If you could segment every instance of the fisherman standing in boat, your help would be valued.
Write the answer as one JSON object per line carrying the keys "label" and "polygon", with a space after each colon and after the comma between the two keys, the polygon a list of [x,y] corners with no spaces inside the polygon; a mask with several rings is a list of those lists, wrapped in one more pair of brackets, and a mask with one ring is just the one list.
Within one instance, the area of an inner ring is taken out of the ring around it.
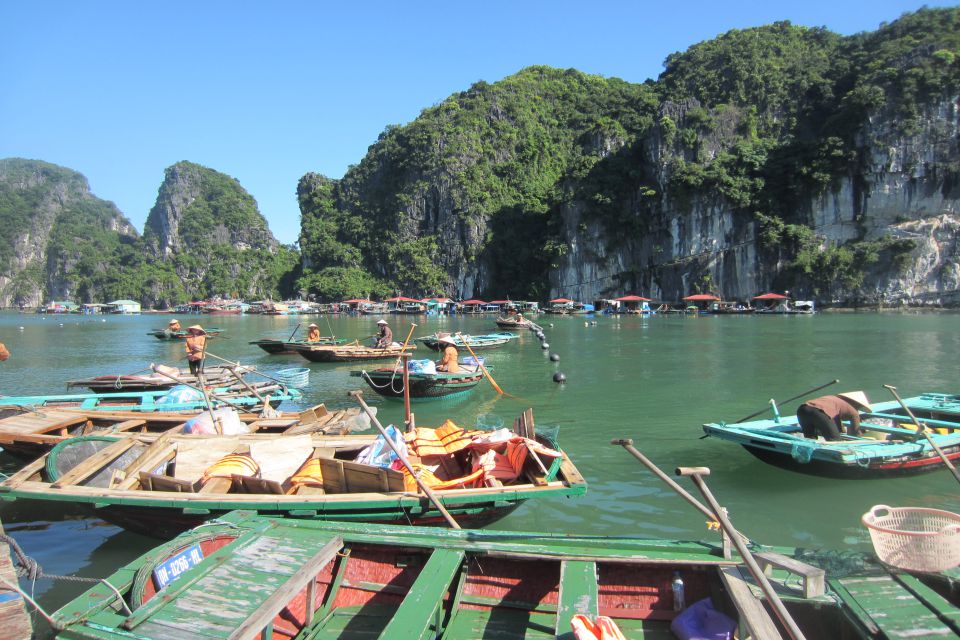
{"label": "fisherman standing in boat", "polygon": [[855,391],[819,397],[804,403],[797,410],[797,418],[805,437],[816,439],[819,435],[830,441],[842,440],[843,421],[848,421],[847,434],[853,436],[860,436],[860,419],[859,410],[873,411],[866,396],[862,391]]}
{"label": "fisherman standing in boat", "polygon": [[202,372],[205,353],[206,332],[199,324],[188,327],[187,331],[189,335],[186,339],[185,344],[185,348],[191,374],[197,376]]}
{"label": "fisherman standing in boat", "polygon": [[177,319],[171,319],[166,330],[167,334],[171,336],[180,332],[181,330],[181,325]]}
{"label": "fisherman standing in boat", "polygon": [[306,340],[308,342],[314,343],[319,342],[321,337],[319,328],[317,324],[312,323],[308,325],[308,334]]}
{"label": "fisherman standing in boat", "polygon": [[445,336],[438,339],[438,343],[443,346],[443,355],[436,367],[437,371],[449,373],[459,373],[461,370],[458,361],[458,352],[455,346],[455,342],[451,336]]}
{"label": "fisherman standing in boat", "polygon": [[392,331],[385,320],[382,319],[377,322],[378,328],[377,341],[376,339],[375,347],[380,348],[387,348],[391,346],[393,342],[393,336]]}

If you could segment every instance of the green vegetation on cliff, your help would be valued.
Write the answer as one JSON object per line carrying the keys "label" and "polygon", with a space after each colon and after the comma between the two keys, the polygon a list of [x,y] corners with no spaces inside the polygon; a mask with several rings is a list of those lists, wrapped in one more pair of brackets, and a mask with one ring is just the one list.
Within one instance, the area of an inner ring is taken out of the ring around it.
{"label": "green vegetation on cliff", "polygon": [[[865,192],[872,121],[889,122],[899,136],[917,133],[930,106],[947,102],[960,91],[960,9],[922,9],[871,32],[844,38],[823,28],[799,27],[786,22],[729,32],[669,57],[660,79],[638,85],[568,70],[532,67],[492,84],[481,82],[424,111],[412,124],[387,128],[365,157],[338,182],[309,174],[300,183],[304,272],[300,285],[322,295],[334,295],[330,268],[345,269],[354,294],[388,289],[409,294],[454,293],[465,287],[480,295],[494,292],[520,298],[542,295],[550,271],[573,238],[586,243],[591,225],[599,225],[605,244],[631,246],[663,242],[665,214],[708,203],[730,210],[745,224],[766,220],[757,226],[762,259],[781,266],[779,286],[823,292],[855,286],[881,255],[896,269],[904,265],[909,243],[887,243],[881,248],[859,241],[825,250],[812,228],[811,203],[845,181]],[[938,168],[954,174],[953,185],[960,176],[960,162]],[[773,227],[790,229],[783,245]],[[599,259],[609,247],[588,247]],[[564,229],[569,220],[580,220],[577,229]]]}

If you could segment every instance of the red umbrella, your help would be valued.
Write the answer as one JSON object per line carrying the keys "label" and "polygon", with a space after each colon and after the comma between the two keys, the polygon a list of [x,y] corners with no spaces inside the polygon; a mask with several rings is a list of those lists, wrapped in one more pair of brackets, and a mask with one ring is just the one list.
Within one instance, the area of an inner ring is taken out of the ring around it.
{"label": "red umbrella", "polygon": [[389,298],[384,301],[388,302],[421,302],[415,299],[399,296],[397,297]]}
{"label": "red umbrella", "polygon": [[470,300],[464,301],[460,304],[465,305],[475,305],[488,304],[482,300],[478,300],[472,299]]}
{"label": "red umbrella", "polygon": [[721,299],[719,297],[709,294],[695,294],[683,298],[684,301],[718,301]]}
{"label": "red umbrella", "polygon": [[634,301],[638,302],[641,301],[651,301],[651,299],[635,295],[626,295],[615,299],[615,301],[627,302]]}
{"label": "red umbrella", "polygon": [[785,300],[789,298],[785,295],[775,293],[767,293],[754,297],[755,300]]}
{"label": "red umbrella", "polygon": [[574,302],[574,301],[569,299],[563,298],[556,298],[558,299],[551,300],[550,303],[557,303],[562,304]]}

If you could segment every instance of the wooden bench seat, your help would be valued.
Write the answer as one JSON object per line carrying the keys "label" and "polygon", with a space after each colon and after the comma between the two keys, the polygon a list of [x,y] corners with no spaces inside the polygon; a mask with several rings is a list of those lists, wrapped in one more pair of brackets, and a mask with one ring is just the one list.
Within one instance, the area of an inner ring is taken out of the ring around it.
{"label": "wooden bench seat", "polygon": [[461,568],[465,555],[463,550],[435,549],[422,569],[403,601],[379,637],[382,640],[419,640],[435,636],[442,622],[444,598]]}
{"label": "wooden bench seat", "polygon": [[555,636],[559,640],[574,640],[574,635],[571,628],[571,620],[575,614],[583,614],[594,620],[598,614],[598,583],[596,563],[587,561],[562,561],[561,568]]}

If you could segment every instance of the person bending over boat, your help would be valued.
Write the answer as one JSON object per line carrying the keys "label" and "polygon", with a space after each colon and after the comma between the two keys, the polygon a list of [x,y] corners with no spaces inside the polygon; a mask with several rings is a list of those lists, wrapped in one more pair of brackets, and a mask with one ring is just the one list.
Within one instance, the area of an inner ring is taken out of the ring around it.
{"label": "person bending over boat", "polygon": [[846,433],[852,436],[860,436],[860,419],[859,410],[873,411],[866,396],[862,391],[855,391],[819,397],[801,404],[796,415],[804,436],[810,438],[815,438],[822,436],[829,441],[834,441],[842,439],[843,427],[843,421],[848,421]]}
{"label": "person bending over boat", "polygon": [[205,351],[206,331],[199,325],[194,325],[187,328],[189,335],[186,339],[185,344],[185,348],[191,374],[196,376],[202,372],[205,355]]}
{"label": "person bending over boat", "polygon": [[385,320],[382,319],[377,322],[378,328],[377,341],[376,339],[375,347],[380,348],[387,348],[391,346],[393,342],[393,336],[392,331]]}
{"label": "person bending over boat", "polygon": [[453,337],[445,336],[438,339],[438,343],[444,346],[442,359],[437,364],[436,368],[438,372],[455,373],[460,373],[461,371],[458,361],[458,354]]}
{"label": "person bending over boat", "polygon": [[321,337],[319,328],[317,324],[313,323],[308,325],[308,333],[306,341],[309,342],[319,342]]}

